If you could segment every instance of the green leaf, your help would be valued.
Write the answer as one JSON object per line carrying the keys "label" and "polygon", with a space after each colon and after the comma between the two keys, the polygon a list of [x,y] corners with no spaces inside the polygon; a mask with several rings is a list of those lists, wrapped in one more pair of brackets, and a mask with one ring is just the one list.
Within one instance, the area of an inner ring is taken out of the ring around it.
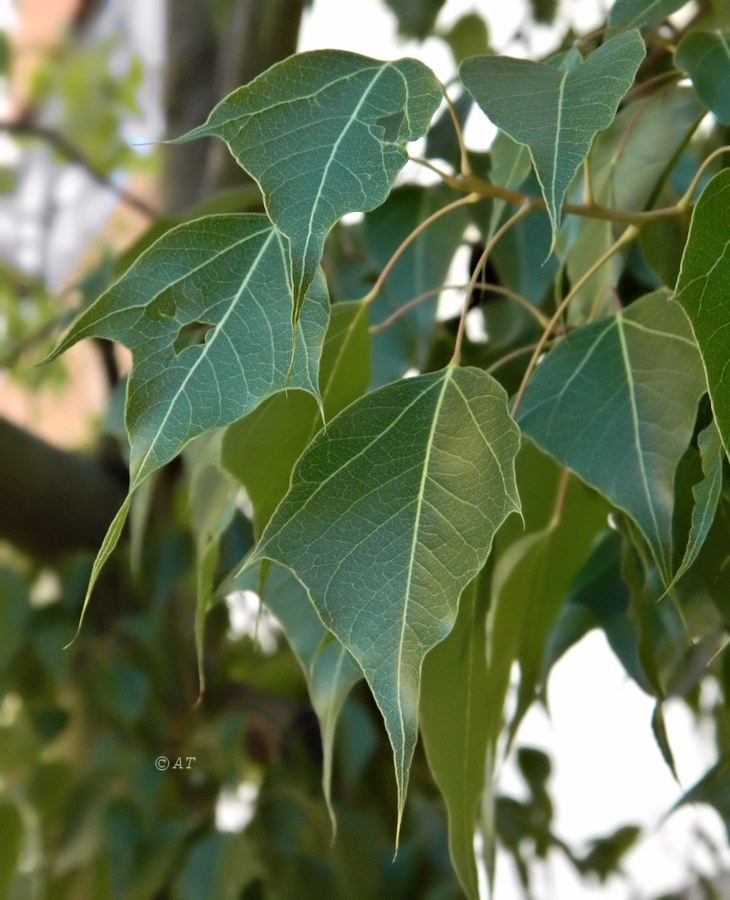
{"label": "green leaf", "polygon": [[710,805],[720,814],[730,839],[730,759],[724,757],[713,767],[677,801],[671,811],[671,813],[683,805],[701,803]]}
{"label": "green leaf", "polygon": [[666,176],[667,170],[675,164],[677,154],[684,146],[704,115],[704,110],[691,89],[685,86],[674,86],[626,105],[619,113],[611,126],[596,138],[589,160],[591,191],[596,202],[623,210],[638,211],[645,209],[655,193],[657,186]]}
{"label": "green leaf", "polygon": [[322,788],[332,825],[333,835],[336,831],[336,821],[331,792],[335,730],[344,703],[353,686],[362,679],[362,672],[353,658],[323,625],[306,591],[289,570],[274,564],[267,573],[262,587],[258,584],[259,576],[258,567],[248,570],[231,584],[233,590],[260,590],[260,598],[280,622],[288,642],[304,673],[312,706],[319,721],[323,754]]}
{"label": "green leaf", "polygon": [[148,476],[178,454],[191,439],[205,431],[226,425],[255,408],[263,399],[287,386],[298,387],[319,398],[318,367],[328,316],[327,292],[322,275],[315,280],[307,309],[296,327],[299,337],[292,361],[291,293],[287,252],[282,236],[263,214],[211,216],[176,227],[154,243],[111,288],[80,316],[52,356],[59,354],[82,338],[95,336],[121,341],[133,351],[133,364],[127,387],[126,425],[130,441],[130,494],[110,526],[95,560],[84,607],[84,613],[97,577],[119,539],[129,511],[130,498]]}
{"label": "green leaf", "polygon": [[301,53],[275,65],[247,85],[236,90],[216,106],[205,123],[177,140],[184,141],[213,134],[223,139],[238,162],[259,183],[269,217],[290,242],[295,322],[299,316],[304,298],[316,274],[326,236],[336,221],[348,212],[373,209],[385,200],[398,173],[407,160],[406,143],[423,135],[442,98],[441,88],[431,70],[413,58],[383,62],[336,49]]}
{"label": "green leaf", "polygon": [[94,336],[120,341],[133,351],[133,364],[127,391],[126,422],[131,448],[131,491],[135,490],[149,474],[176,456],[194,436],[237,420],[271,394],[286,387],[299,388],[318,398],[318,365],[328,317],[327,295],[323,279],[318,277],[307,312],[298,325],[297,353],[287,381],[292,345],[291,298],[285,242],[264,215],[242,214],[208,217],[173,228],[137,259],[133,266],[79,318],[53,355],[60,353],[82,338]]}
{"label": "green leaf", "polygon": [[690,31],[680,42],[675,53],[675,64],[689,74],[698,97],[722,124],[730,124],[730,35],[703,31]]}
{"label": "green leaf", "polygon": [[457,20],[448,31],[440,35],[449,47],[457,65],[467,57],[486,54],[490,51],[489,39],[489,31],[485,21],[476,11],[464,15]]}
{"label": "green leaf", "polygon": [[561,207],[570,182],[587,155],[596,134],[611,124],[621,99],[632,83],[646,52],[638,30],[632,30],[609,39],[584,62],[575,47],[563,58],[559,66],[508,57],[478,57],[467,60],[460,67],[461,80],[490,119],[517,142],[528,146],[551,220],[554,237],[560,223]]}
{"label": "green leaf", "polygon": [[482,370],[451,368],[388,385],[355,402],[320,432],[296,466],[290,490],[274,514],[248,564],[268,557],[290,568],[306,587],[323,622],[354,656],[363,671],[383,715],[394,752],[398,795],[398,821],[400,825],[410,765],[417,736],[421,665],[425,654],[449,633],[454,623],[460,593],[485,563],[496,529],[519,504],[514,478],[514,460],[519,444],[518,431],[507,412],[505,391]]}
{"label": "green leaf", "polygon": [[688,0],[616,0],[609,16],[609,23],[610,27],[635,28],[653,24],[665,18],[685,6]]}
{"label": "green leaf", "polygon": [[717,174],[705,188],[694,210],[676,289],[676,297],[690,320],[700,351],[706,374],[708,389],[716,423],[726,452],[730,458],[730,368],[728,364],[728,345],[730,341],[730,218],[727,213],[730,200],[730,169],[725,169]]}
{"label": "green leaf", "polygon": [[693,487],[694,505],[685,553],[674,580],[678,581],[689,569],[696,559],[704,543],[716,514],[722,486],[723,466],[723,451],[719,433],[714,421],[698,435],[698,443],[702,464],[703,478]]}
{"label": "green leaf", "polygon": [[[521,538],[502,555],[495,567],[490,614],[489,643],[490,680],[494,678],[494,691],[489,697],[496,716],[503,706],[513,661],[519,661],[521,673],[517,705],[510,728],[510,737],[514,736],[518,725],[540,689],[544,687],[542,678],[548,651],[548,638],[573,583],[587,561],[594,541],[606,527],[608,508],[602,499],[574,478],[566,485],[560,513],[554,514],[545,528]],[[492,742],[495,747],[499,730],[498,717],[493,720]],[[555,482],[555,495],[561,495],[561,472]]]}
{"label": "green leaf", "polygon": [[399,30],[402,35],[422,39],[426,38],[432,31],[439,13],[446,0],[384,0],[397,17]]}
{"label": "green leaf", "polygon": [[693,433],[699,400],[705,388],[698,354],[686,319],[679,308],[660,291],[632,304],[626,311],[574,331],[543,360],[529,384],[519,416],[521,427],[537,444],[632,517],[648,541],[667,584],[672,578],[672,540],[673,488],[676,469]]}
{"label": "green leaf", "polygon": [[474,850],[475,826],[485,779],[488,715],[484,699],[487,674],[486,657],[486,611],[489,597],[483,571],[465,589],[459,601],[459,611],[452,632],[426,656],[423,669],[423,687],[420,706],[421,732],[429,767],[446,803],[449,820],[449,849],[454,868],[467,895],[474,900],[479,898],[478,876]]}
{"label": "green leaf", "polygon": [[[278,392],[266,400],[247,416],[227,429],[222,446],[222,465],[245,486],[253,508],[253,518],[256,534],[260,535],[282,497],[287,493],[294,464],[322,425],[322,415],[312,396],[301,391]],[[326,421],[364,393],[370,380],[370,339],[368,333],[367,306],[359,301],[333,304],[320,362],[320,389]]]}

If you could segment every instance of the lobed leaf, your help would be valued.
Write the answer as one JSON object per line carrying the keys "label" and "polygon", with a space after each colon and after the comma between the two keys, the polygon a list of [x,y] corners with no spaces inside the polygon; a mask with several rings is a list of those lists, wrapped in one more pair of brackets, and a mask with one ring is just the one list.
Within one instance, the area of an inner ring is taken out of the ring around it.
{"label": "lobed leaf", "polygon": [[442,98],[441,86],[431,71],[421,62],[411,59],[383,62],[340,50],[322,50],[299,54],[284,60],[229,95],[215,107],[205,123],[177,140],[185,141],[212,134],[223,139],[240,165],[256,180],[262,190],[267,214],[290,243],[295,322],[299,317],[304,298],[316,274],[326,236],[336,221],[348,212],[372,210],[385,200],[398,173],[407,160],[406,143],[423,135]]}
{"label": "lobed leaf", "polygon": [[726,453],[730,456],[730,308],[730,218],[728,214],[730,199],[730,169],[725,169],[717,174],[705,188],[694,210],[689,233],[683,256],[675,295],[690,320],[705,369],[708,390],[715,419]]}
{"label": "lobed leaf", "polygon": [[449,633],[454,623],[460,593],[485,563],[496,529],[519,505],[514,476],[514,459],[519,445],[518,430],[507,412],[505,391],[482,370],[451,368],[388,385],[355,402],[339,415],[314,440],[295,467],[291,489],[275,512],[247,566],[268,558],[290,568],[306,588],[323,622],[353,655],[363,671],[383,715],[394,753],[400,826],[411,760],[417,736],[421,668],[425,654]]}
{"label": "lobed leaf", "polygon": [[287,382],[292,342],[291,293],[285,244],[280,234],[263,214],[209,216],[171,229],[142,254],[127,272],[80,317],[54,353],[59,353],[84,337],[103,337],[126,344],[134,355],[127,393],[126,422],[131,448],[131,491],[137,488],[147,476],[177,455],[194,436],[225,425],[245,415],[269,395],[287,386],[304,390],[319,398],[318,365],[328,317],[327,295],[323,279],[318,277],[306,315],[297,326],[300,338]]}
{"label": "lobed leaf", "polygon": [[526,391],[519,417],[521,428],[541,447],[632,517],[649,543],[666,583],[672,580],[672,524],[675,472],[692,436],[699,400],[705,389],[699,355],[686,320],[679,307],[659,292],[636,302],[619,314],[573,331],[538,367]]}
{"label": "lobed leaf", "polygon": [[493,123],[519,143],[528,146],[551,220],[554,237],[560,222],[562,204],[569,185],[579,167],[586,157],[596,134],[610,125],[615,116],[620,100],[631,85],[646,51],[638,30],[632,30],[609,39],[584,62],[576,47],[563,57],[559,65],[505,57],[475,57],[467,60],[460,66],[460,79]]}

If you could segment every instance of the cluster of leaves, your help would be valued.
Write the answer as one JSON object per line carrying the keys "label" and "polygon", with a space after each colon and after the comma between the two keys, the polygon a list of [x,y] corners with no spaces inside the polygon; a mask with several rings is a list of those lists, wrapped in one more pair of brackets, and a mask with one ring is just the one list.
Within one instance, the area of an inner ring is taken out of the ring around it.
{"label": "cluster of leaves", "polygon": [[[726,137],[730,38],[712,7],[679,34],[662,21],[684,3],[617,1],[605,32],[573,43],[543,63],[482,53],[460,62],[460,94],[451,99],[426,65],[412,59],[384,62],[335,50],[300,54],[278,64],[220,102],[204,124],[179,140],[218,136],[260,189],[265,211],[204,215],[166,230],[77,320],[55,353],[88,336],[121,341],[134,353],[125,399],[131,486],[94,563],[83,611],[130,514],[139,552],[146,499],[164,467],[183,452],[189,476],[189,520],[196,563],[196,638],[201,683],[212,674],[203,653],[226,596],[253,589],[278,619],[304,673],[322,738],[324,795],[333,820],[338,807],[341,846],[357,840],[352,807],[337,804],[335,726],[361,707],[345,701],[364,679],[385,724],[395,767],[398,832],[405,814],[409,775],[426,765],[447,807],[449,856],[463,892],[479,896],[474,837],[478,820],[491,875],[498,833],[527,880],[526,843],[540,856],[565,845],[552,833],[545,761],[524,751],[520,762],[533,799],[528,804],[496,798],[492,783],[499,757],[536,699],[544,702],[551,665],[590,629],[601,628],[629,676],[657,701],[652,725],[665,760],[673,765],[662,709],[668,696],[682,696],[697,709],[701,682],[711,677],[725,699],[730,684],[723,644],[730,592],[727,456],[730,446],[730,218],[730,169],[720,168]],[[581,872],[606,876],[638,836],[631,826],[571,857]],[[438,322],[435,312],[457,249],[474,244],[461,316]],[[291,829],[307,826],[279,799],[262,805],[257,823],[283,858],[296,843]],[[718,728],[718,765],[686,797],[721,805],[727,778],[726,729]],[[426,135],[426,159],[418,161],[440,179],[435,185],[397,183],[410,143]],[[488,154],[464,146],[461,124],[471,110],[500,129]],[[231,895],[262,873],[237,868],[218,835],[216,846],[195,849],[233,868]],[[399,856],[405,894],[421,859],[406,840]],[[345,890],[336,859],[325,874],[308,872],[308,885]],[[418,778],[411,804],[426,823],[437,803]],[[505,720],[513,665],[520,672],[516,710]],[[356,763],[341,756],[342,780],[354,792]],[[113,828],[129,829],[129,810],[116,809]],[[404,28],[420,34],[432,26],[404,19]],[[350,751],[360,725],[344,722]],[[451,877],[435,864],[434,885]],[[237,509],[242,487],[251,515]],[[366,881],[377,893],[381,868]],[[141,625],[128,638],[144,642]],[[253,541],[239,539],[248,522]]]}

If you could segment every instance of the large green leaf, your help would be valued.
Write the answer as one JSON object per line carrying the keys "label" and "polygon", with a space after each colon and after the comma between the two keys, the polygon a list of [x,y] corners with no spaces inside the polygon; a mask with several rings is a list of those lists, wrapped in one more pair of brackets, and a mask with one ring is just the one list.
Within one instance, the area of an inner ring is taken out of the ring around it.
{"label": "large green leaf", "polygon": [[730,201],[730,169],[725,169],[716,175],[705,188],[694,210],[676,289],[676,297],[689,317],[700,351],[705,369],[709,393],[715,418],[726,453],[730,456],[730,368],[728,364],[730,341],[730,219],[728,212]]}
{"label": "large green leaf", "polygon": [[725,124],[730,124],[730,34],[721,34],[714,32],[692,31],[682,39],[675,53],[675,62],[677,66],[687,72],[692,80],[697,95],[718,120]]}
{"label": "large green leaf", "polygon": [[307,308],[296,327],[299,337],[292,360],[291,286],[287,250],[281,234],[263,214],[211,216],[173,228],[142,254],[125,274],[80,316],[53,354],[58,354],[82,338],[95,336],[120,341],[133,351],[133,364],[127,387],[126,422],[131,448],[130,492],[107,532],[92,569],[86,604],[100,572],[117,543],[128,516],[132,494],[155,471],[179,453],[192,438],[208,430],[229,424],[287,385],[303,389],[319,399],[318,368],[328,317],[327,289],[321,274],[314,282]]}
{"label": "large green leaf", "polygon": [[699,400],[705,388],[699,356],[687,321],[680,308],[659,292],[634,303],[624,312],[572,332],[538,367],[528,387],[519,416],[521,427],[536,443],[632,517],[648,541],[667,584],[672,578],[672,520],[674,500],[673,486],[676,469],[693,433]]}
{"label": "large green leaf", "polygon": [[[81,316],[54,353],[58,354],[82,338],[94,336],[120,341],[133,351],[133,364],[127,391],[126,422],[131,448],[131,491],[140,485],[149,474],[173,458],[193,437],[210,429],[224,426],[246,414],[270,394],[285,388],[292,347],[291,296],[285,241],[264,215],[243,214],[206,217],[174,228],[143,253],[128,271]],[[318,366],[328,318],[328,302],[323,278],[318,277],[306,313],[297,326],[299,341],[287,385],[318,396]]]}
{"label": "large green leaf", "polygon": [[317,269],[328,231],[346,212],[372,210],[386,199],[396,177],[407,160],[406,143],[423,135],[442,98],[441,86],[427,66],[413,59],[383,62],[336,49],[301,53],[275,65],[247,85],[237,89],[216,106],[205,123],[178,140],[214,135],[223,139],[241,166],[254,178],[262,189],[266,209],[273,222],[290,241],[295,321]]}
{"label": "large green leaf", "polygon": [[[321,412],[312,396],[302,391],[292,390],[278,393],[266,400],[247,416],[227,429],[222,446],[222,464],[245,486],[253,508],[253,519],[256,533],[260,534],[289,486],[292,471],[298,458],[323,424]],[[333,305],[320,363],[320,388],[326,421],[366,391],[370,378],[370,341],[368,333],[367,306],[360,302],[341,302]]]}
{"label": "large green leaf", "polygon": [[665,18],[687,4],[687,0],[616,0],[609,16],[609,25],[613,27],[634,28],[653,24]]}
{"label": "large green leaf", "polygon": [[464,591],[459,602],[459,612],[452,632],[426,656],[423,669],[423,689],[420,706],[421,732],[429,767],[446,803],[449,820],[449,846],[452,861],[462,886],[469,897],[479,900],[478,876],[474,848],[475,826],[485,779],[488,714],[484,699],[487,674],[486,655],[486,612],[489,594],[485,591],[485,573],[480,573]]}
{"label": "large green leaf", "polygon": [[267,557],[290,568],[306,587],[323,622],[347,648],[359,663],[381,710],[394,751],[400,821],[417,733],[421,668],[424,655],[450,632],[455,620],[460,593],[485,563],[496,529],[519,504],[514,477],[514,457],[519,445],[518,430],[507,412],[505,391],[484,371],[452,367],[388,385],[353,403],[313,440],[294,471],[291,489],[272,517],[248,565]]}
{"label": "large green leaf", "polygon": [[568,187],[580,165],[586,157],[596,134],[611,125],[620,100],[631,85],[645,53],[643,42],[638,30],[631,30],[608,40],[584,62],[576,47],[563,57],[558,66],[508,57],[477,57],[466,60],[460,67],[461,80],[490,119],[517,142],[528,145],[555,233],[560,222],[562,204]]}
{"label": "large green leaf", "polygon": [[724,822],[727,833],[730,839],[730,760],[725,756],[717,763],[677,801],[671,812],[683,805],[701,803],[710,805],[718,812]]}

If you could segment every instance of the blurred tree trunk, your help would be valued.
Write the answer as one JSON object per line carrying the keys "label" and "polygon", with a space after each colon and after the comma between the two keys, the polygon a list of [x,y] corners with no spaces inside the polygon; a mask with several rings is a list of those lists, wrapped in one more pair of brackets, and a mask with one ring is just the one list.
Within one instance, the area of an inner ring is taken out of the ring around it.
{"label": "blurred tree trunk", "polygon": [[[190,0],[171,0],[168,13],[167,131],[170,136],[177,136],[204,122],[214,105],[233,89],[248,82],[275,63],[295,52],[305,0],[237,0],[233,2]],[[163,153],[162,200],[165,211],[173,214],[221,189],[245,183],[246,177],[221,141],[211,139],[203,139],[179,146],[165,146]],[[215,4],[227,13],[215,22]]]}
{"label": "blurred tree trunk", "polygon": [[[168,66],[167,98],[168,134],[175,136],[204,121],[215,103],[237,86],[247,82],[279,60],[295,52],[305,0],[170,0],[168,14]],[[63,452],[0,418],[0,536],[40,559],[79,549],[97,549],[109,524],[124,498],[125,487],[117,472],[92,455]],[[165,146],[162,185],[164,209],[175,213],[221,188],[243,183],[246,177],[221,142],[207,139],[176,147]],[[99,0],[81,2],[73,25],[81,29],[101,9]]]}

